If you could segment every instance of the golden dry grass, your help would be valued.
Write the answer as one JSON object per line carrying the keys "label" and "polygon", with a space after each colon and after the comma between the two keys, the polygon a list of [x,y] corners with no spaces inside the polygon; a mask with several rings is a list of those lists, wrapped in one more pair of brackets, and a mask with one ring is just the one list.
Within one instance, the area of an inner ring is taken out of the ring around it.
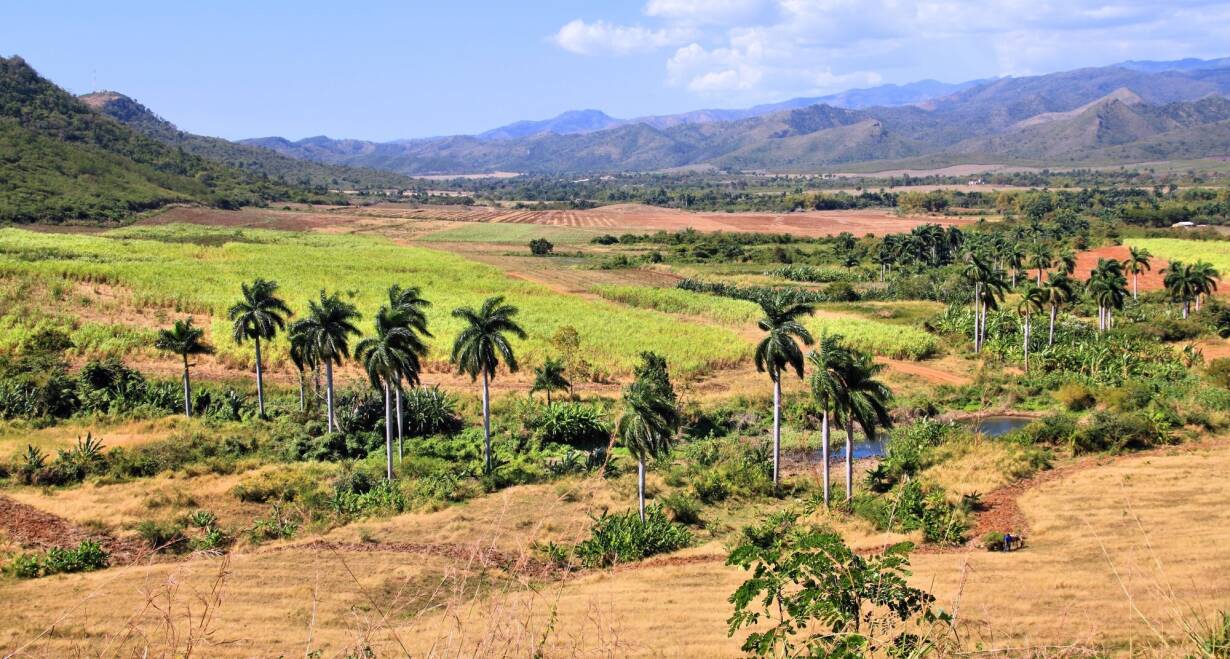
{"label": "golden dry grass", "polygon": [[88,432],[103,442],[105,447],[131,447],[167,438],[173,433],[190,427],[198,422],[175,416],[149,420],[126,421],[110,420],[60,423],[46,428],[35,428],[25,421],[0,422],[0,460],[6,460],[26,450],[27,445],[32,445],[46,453],[54,454],[55,450],[73,448],[78,438],[84,438]]}

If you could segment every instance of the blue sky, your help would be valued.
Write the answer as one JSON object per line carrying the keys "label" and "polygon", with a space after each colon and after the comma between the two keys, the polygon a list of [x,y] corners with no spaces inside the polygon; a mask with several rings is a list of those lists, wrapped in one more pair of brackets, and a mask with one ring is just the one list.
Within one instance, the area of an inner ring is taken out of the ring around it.
{"label": "blue sky", "polygon": [[467,1],[249,1],[165,2],[6,0],[0,11],[0,55],[21,55],[46,76],[77,94],[101,87],[129,94],[188,131],[231,138],[277,135],[296,138],[320,134],[378,140],[476,132],[516,120],[547,118],[567,109],[598,108],[621,118],[707,107],[736,107],[869,86],[931,78],[952,82],[1001,75],[1027,75],[1134,59],[1230,56],[1230,1],[1172,0],[1166,2],[1082,0],[805,0]]}

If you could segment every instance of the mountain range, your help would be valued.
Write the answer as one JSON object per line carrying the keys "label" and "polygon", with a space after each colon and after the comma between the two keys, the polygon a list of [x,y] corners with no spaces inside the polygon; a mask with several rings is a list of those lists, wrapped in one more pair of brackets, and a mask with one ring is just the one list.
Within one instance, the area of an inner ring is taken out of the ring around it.
{"label": "mountain range", "polygon": [[332,164],[369,167],[413,175],[505,171],[544,173],[661,170],[691,165],[736,170],[808,171],[842,169],[873,171],[909,166],[939,166],[962,163],[1055,165],[1070,166],[1223,156],[1230,154],[1230,112],[1224,97],[1230,93],[1230,60],[1187,60],[1171,62],[1135,62],[1035,76],[991,79],[950,85],[931,81],[848,92],[828,97],[792,101],[742,110],[704,110],[682,114],[620,121],[596,110],[573,111],[547,121],[515,123],[477,135],[404,140],[383,143],[315,137],[294,141],[273,137],[243,141],[291,157]]}

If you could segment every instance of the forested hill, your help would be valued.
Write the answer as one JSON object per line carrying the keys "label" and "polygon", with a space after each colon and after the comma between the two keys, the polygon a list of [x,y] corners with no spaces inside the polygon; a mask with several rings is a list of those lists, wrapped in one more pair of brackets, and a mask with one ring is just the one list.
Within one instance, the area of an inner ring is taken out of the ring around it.
{"label": "forested hill", "polygon": [[177,202],[198,203],[222,207],[264,204],[274,200],[342,201],[321,191],[273,181],[268,178],[206,160],[136,132],[112,118],[96,112],[74,96],[43,78],[20,57],[0,58],[0,222],[55,222],[71,220],[116,220],[137,212]]}
{"label": "forested hill", "polygon": [[142,104],[123,94],[110,90],[83,95],[79,98],[93,109],[111,117],[140,133],[191,154],[232,167],[267,176],[272,179],[291,184],[332,189],[353,189],[364,190],[394,188],[402,189],[412,187],[414,182],[409,177],[391,172],[340,165],[331,165],[285,157],[269,149],[256,146],[235,143],[221,138],[198,135],[180,130],[172,123],[162,118]]}

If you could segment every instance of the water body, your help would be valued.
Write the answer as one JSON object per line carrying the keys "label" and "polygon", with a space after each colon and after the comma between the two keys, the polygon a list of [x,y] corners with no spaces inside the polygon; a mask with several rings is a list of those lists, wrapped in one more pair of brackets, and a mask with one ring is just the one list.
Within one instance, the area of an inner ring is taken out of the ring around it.
{"label": "water body", "polygon": [[[883,457],[886,451],[887,438],[873,441],[856,441],[853,445],[853,456],[854,460]],[[845,446],[844,439],[839,442],[832,442],[830,460],[834,464],[845,462]],[[820,451],[815,451],[818,458]]]}
{"label": "water body", "polygon": [[1035,420],[1031,417],[1003,415],[982,417],[969,420],[966,423],[973,432],[988,437],[998,437],[1023,427]]}

